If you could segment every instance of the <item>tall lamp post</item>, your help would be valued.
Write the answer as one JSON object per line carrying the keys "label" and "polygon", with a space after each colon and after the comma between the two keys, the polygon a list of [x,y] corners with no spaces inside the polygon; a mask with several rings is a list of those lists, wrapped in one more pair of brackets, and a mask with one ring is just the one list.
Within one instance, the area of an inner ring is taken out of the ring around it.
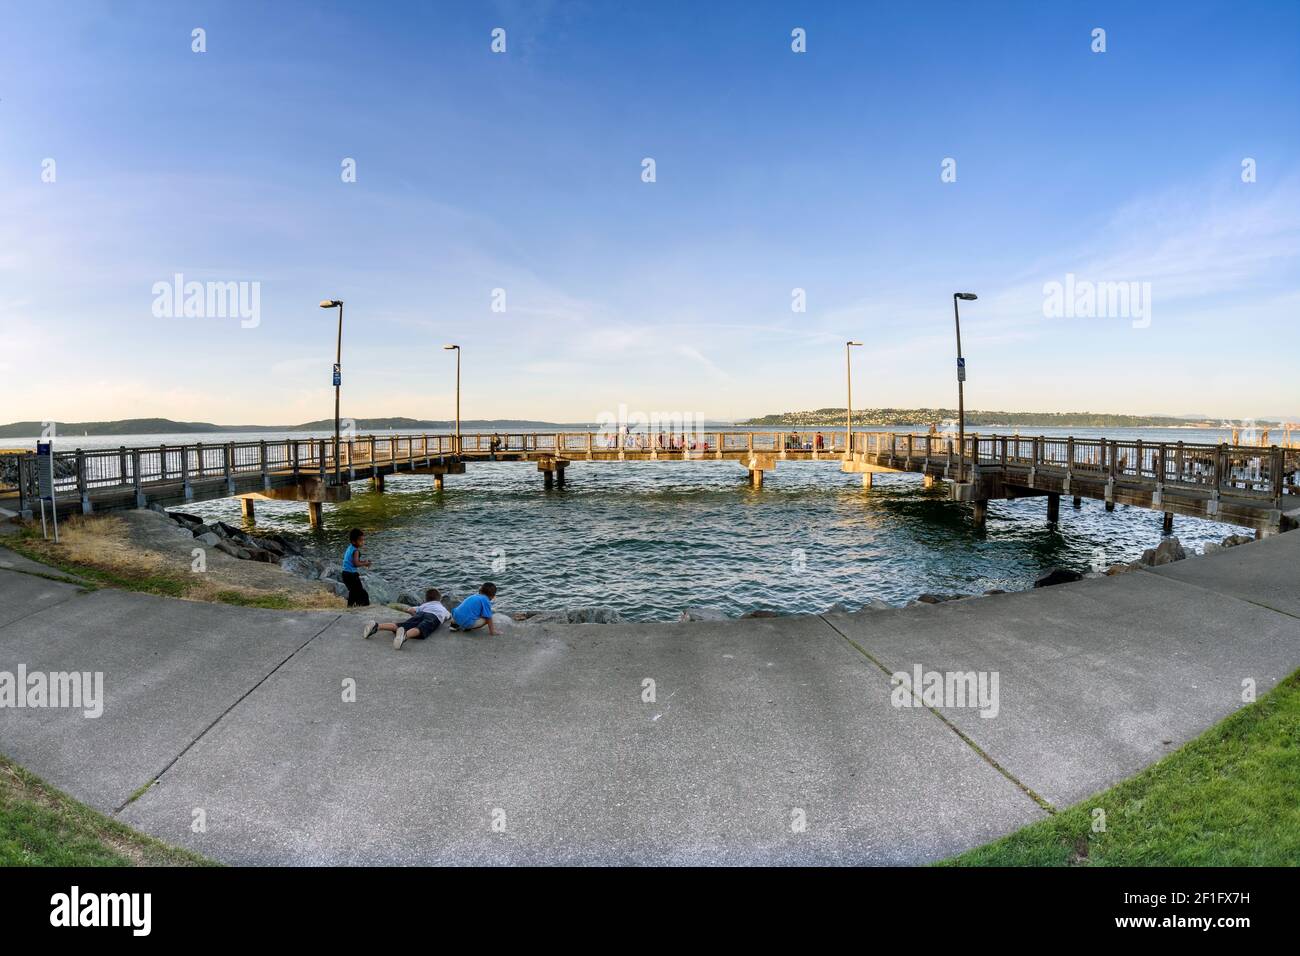
{"label": "tall lamp post", "polygon": [[455,454],[459,455],[461,451],[460,401],[461,357],[461,347],[456,344],[444,345],[444,350],[453,350],[456,354],[456,403],[455,426]]}
{"label": "tall lamp post", "polygon": [[851,454],[852,429],[852,399],[851,376],[851,347],[861,346],[863,343],[856,341],[846,341],[846,374],[847,396],[846,419],[846,435],[845,458]]}
{"label": "tall lamp post", "polygon": [[964,393],[965,367],[961,345],[958,300],[973,301],[977,300],[977,295],[970,292],[958,292],[953,294],[954,313],[956,334],[957,356],[957,371],[959,398],[959,457],[958,483],[963,481],[965,473],[964,464]]}
{"label": "tall lamp post", "polygon": [[340,406],[341,371],[341,341],[343,317],[343,300],[322,300],[319,305],[323,309],[338,307],[338,317],[336,347],[336,360],[333,372],[333,382],[335,393],[335,404],[334,445],[333,452],[335,468],[335,484],[339,484],[340,474]]}

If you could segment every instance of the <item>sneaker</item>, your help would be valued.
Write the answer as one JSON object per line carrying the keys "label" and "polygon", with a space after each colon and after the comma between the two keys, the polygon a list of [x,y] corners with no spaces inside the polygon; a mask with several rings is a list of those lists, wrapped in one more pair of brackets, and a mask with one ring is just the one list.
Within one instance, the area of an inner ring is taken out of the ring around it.
{"label": "sneaker", "polygon": [[406,639],[405,632],[402,628],[398,628],[393,643],[394,650],[399,650],[403,645]]}
{"label": "sneaker", "polygon": [[363,630],[363,639],[367,639],[375,633],[378,629],[378,622],[373,620],[366,624]]}

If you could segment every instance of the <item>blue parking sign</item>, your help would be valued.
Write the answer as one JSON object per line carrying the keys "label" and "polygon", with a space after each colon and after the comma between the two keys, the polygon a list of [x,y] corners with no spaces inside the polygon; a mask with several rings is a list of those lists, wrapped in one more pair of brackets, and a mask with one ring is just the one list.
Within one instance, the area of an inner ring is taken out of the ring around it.
{"label": "blue parking sign", "polygon": [[337,363],[333,365],[332,385],[338,388],[341,384],[341,366]]}

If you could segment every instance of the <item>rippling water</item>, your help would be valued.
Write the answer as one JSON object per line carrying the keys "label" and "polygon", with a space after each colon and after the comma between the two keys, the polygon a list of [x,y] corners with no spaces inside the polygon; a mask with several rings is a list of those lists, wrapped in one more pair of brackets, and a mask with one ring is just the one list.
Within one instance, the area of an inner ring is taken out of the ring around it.
{"label": "rippling water", "polygon": [[[991,588],[1023,590],[1045,569],[1058,564],[1082,570],[1133,559],[1160,540],[1161,514],[1121,505],[1107,514],[1101,502],[1085,500],[1077,512],[1064,497],[1058,530],[1046,527],[1046,498],[990,503],[986,529],[980,533],[970,523],[968,507],[949,502],[943,485],[927,492],[919,475],[877,475],[871,491],[860,488],[860,476],[841,473],[836,462],[787,462],[767,474],[763,490],[750,489],[745,469],[732,462],[573,463],[568,469],[568,487],[545,492],[534,463],[470,463],[464,476],[448,476],[444,493],[435,492],[428,476],[390,476],[383,494],[358,481],[351,502],[325,508],[325,529],[311,532],[302,503],[257,501],[257,526],[300,535],[321,555],[340,555],[350,526],[367,528],[369,556],[380,575],[410,590],[431,585],[463,595],[488,578],[499,583],[498,605],[505,610],[610,606],[632,619],[674,619],[685,606],[712,605],[737,615],[753,608],[795,613],[821,611],[837,603],[856,609],[870,596],[901,605],[924,591],[978,593]],[[1198,546],[1241,529],[1178,517],[1174,530],[1186,546]],[[189,505],[186,511],[239,524],[238,502],[230,500]]]}

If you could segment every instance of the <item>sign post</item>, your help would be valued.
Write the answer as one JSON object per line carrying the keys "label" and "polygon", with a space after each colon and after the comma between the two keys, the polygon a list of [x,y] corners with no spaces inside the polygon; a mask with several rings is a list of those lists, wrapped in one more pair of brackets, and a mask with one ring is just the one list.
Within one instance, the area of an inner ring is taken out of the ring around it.
{"label": "sign post", "polygon": [[42,519],[43,537],[46,537],[45,502],[48,498],[51,504],[54,539],[55,543],[59,543],[57,519],[57,505],[55,487],[55,475],[52,442],[39,442],[37,446],[37,470]]}

